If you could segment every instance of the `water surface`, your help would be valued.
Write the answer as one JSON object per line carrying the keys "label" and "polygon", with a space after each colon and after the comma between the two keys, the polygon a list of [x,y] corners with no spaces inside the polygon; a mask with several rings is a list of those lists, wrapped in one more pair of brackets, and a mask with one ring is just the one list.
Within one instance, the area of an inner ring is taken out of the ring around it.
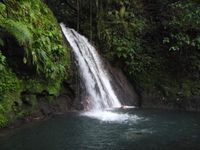
{"label": "water surface", "polygon": [[27,125],[21,129],[17,129],[5,136],[0,138],[0,150],[119,150],[191,150],[200,150],[200,113],[173,112],[153,110],[132,109],[130,110],[117,110],[110,112],[102,112],[100,115],[87,113],[82,114],[76,113],[70,113],[66,115],[56,116],[48,120]]}

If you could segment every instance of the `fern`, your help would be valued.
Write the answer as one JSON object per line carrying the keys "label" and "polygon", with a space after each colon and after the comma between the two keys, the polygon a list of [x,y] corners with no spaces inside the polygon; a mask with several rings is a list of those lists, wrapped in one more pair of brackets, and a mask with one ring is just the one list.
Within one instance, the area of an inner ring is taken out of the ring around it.
{"label": "fern", "polygon": [[18,41],[19,45],[26,46],[31,45],[32,41],[33,41],[33,37],[26,25],[23,24],[23,23],[9,19],[5,20],[3,20],[0,25],[0,26],[3,30],[3,31],[8,33],[15,37],[16,40]]}
{"label": "fern", "polygon": [[4,15],[0,13],[0,33],[8,33],[13,36],[22,47],[25,52],[23,59],[24,64],[26,64],[32,67],[33,65],[38,75],[42,75],[49,79],[49,78],[53,79],[57,79],[57,78],[65,75],[65,70],[69,64],[69,54],[67,50],[65,45],[63,45],[63,38],[57,22],[49,8],[40,0],[36,0],[32,1],[28,0],[5,0],[4,3],[6,7],[6,12],[9,12]]}
{"label": "fern", "polygon": [[6,6],[2,3],[0,1],[0,14],[3,14],[5,12],[6,8]]}

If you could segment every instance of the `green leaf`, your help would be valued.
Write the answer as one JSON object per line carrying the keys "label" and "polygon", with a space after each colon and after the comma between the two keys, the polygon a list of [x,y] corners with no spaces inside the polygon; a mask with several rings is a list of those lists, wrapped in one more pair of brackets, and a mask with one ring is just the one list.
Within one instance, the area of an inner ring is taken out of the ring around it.
{"label": "green leaf", "polygon": [[163,44],[171,42],[169,41],[171,40],[167,37],[166,36],[163,40]]}

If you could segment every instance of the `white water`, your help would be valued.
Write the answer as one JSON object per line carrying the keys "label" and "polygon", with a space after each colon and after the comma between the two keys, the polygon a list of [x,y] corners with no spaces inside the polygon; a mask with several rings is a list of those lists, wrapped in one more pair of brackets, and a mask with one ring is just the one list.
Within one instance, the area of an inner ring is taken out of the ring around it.
{"label": "white water", "polygon": [[[81,115],[86,116],[108,122],[118,122],[120,123],[130,121],[135,121],[139,119],[136,115],[132,115],[113,112],[111,111],[116,108],[121,108],[121,104],[118,99],[112,87],[110,82],[110,78],[107,72],[104,67],[104,65],[98,53],[94,47],[89,43],[88,39],[78,33],[73,29],[65,27],[65,25],[61,23],[60,25],[64,34],[70,45],[71,46],[75,56],[76,61],[78,62],[79,72],[84,83],[86,89],[87,95],[85,99],[84,107],[88,106],[87,111],[81,114]],[[134,108],[131,106],[126,106],[125,109]]]}
{"label": "white water", "polygon": [[126,113],[119,113],[103,110],[105,111],[93,111],[85,112],[81,115],[96,119],[100,120],[104,122],[108,122],[123,123],[136,123],[137,121],[143,119],[141,118],[136,115],[134,115]]}
{"label": "white water", "polygon": [[121,107],[121,105],[111,85],[108,74],[104,67],[103,63],[101,60],[99,55],[96,50],[89,42],[86,38],[78,33],[74,30],[70,28],[65,27],[65,25],[61,23],[61,27],[63,32],[65,36],[72,48],[75,55],[75,57],[78,63],[79,71],[80,74],[83,81],[84,82],[87,94],[86,101],[87,105],[89,105],[89,110],[96,111],[103,110],[114,107]]}

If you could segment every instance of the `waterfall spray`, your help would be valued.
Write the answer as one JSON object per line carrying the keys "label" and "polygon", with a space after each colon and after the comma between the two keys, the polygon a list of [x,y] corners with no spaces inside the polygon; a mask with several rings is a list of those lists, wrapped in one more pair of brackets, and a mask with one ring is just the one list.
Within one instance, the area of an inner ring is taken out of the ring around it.
{"label": "waterfall spray", "polygon": [[90,110],[103,110],[115,107],[121,107],[121,105],[112,87],[110,82],[110,78],[108,73],[104,67],[104,64],[95,48],[90,44],[86,38],[78,33],[74,30],[70,28],[65,27],[65,25],[61,23],[60,25],[65,36],[69,43],[72,48],[73,52],[78,63],[78,69],[81,76],[81,78],[85,85],[87,95],[85,99],[86,103],[86,105],[88,105]]}

